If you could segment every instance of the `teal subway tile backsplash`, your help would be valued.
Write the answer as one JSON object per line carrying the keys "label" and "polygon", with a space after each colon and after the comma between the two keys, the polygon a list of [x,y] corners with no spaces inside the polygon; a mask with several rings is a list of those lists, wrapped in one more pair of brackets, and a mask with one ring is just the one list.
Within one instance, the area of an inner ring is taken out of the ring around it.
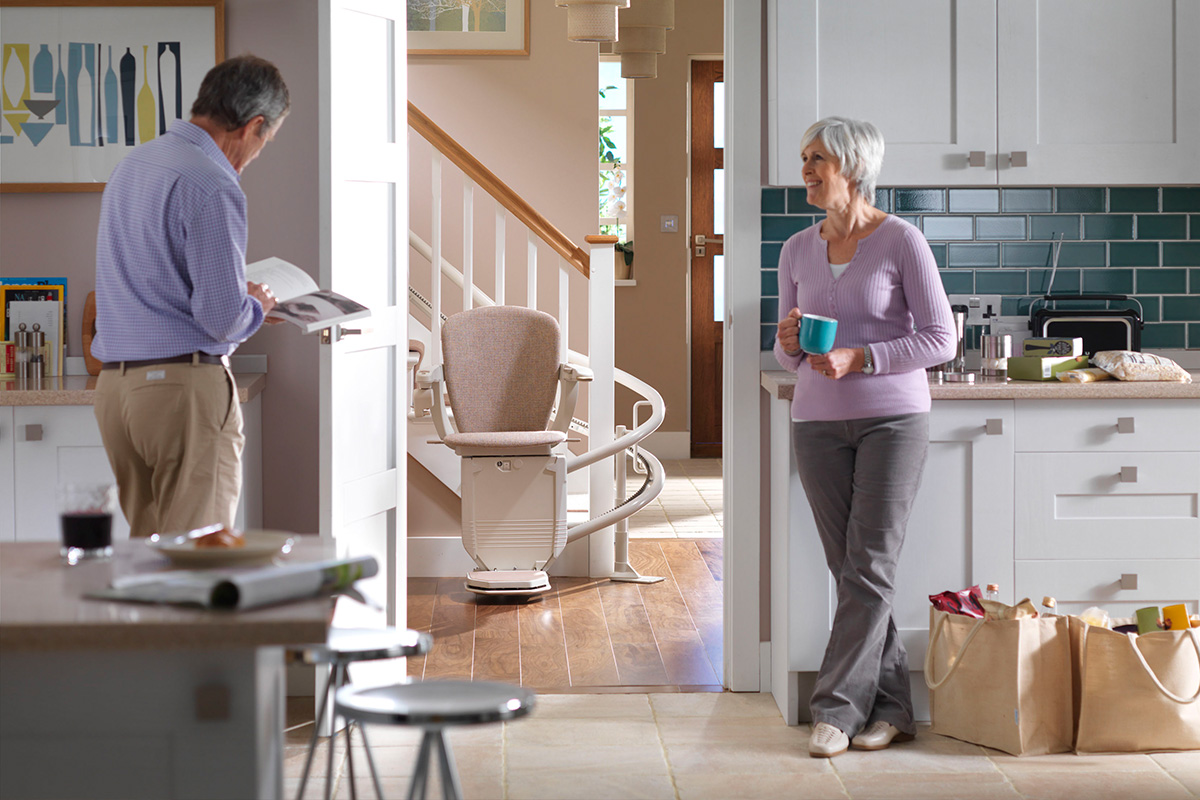
{"label": "teal subway tile backsplash", "polygon": [[[925,233],[947,293],[1001,294],[1003,314],[1028,316],[1031,305],[1046,305],[1040,298],[1049,292],[1055,248],[1059,251],[1052,291],[1055,296],[1094,293],[1130,295],[1141,302],[1145,324],[1143,348],[1200,348],[1200,186],[1122,187],[923,188],[889,187],[877,189],[876,206],[917,226]],[[783,240],[823,218],[824,212],[805,203],[805,189],[764,187],[762,202],[762,347],[773,347],[778,300],[778,262]],[[1096,302],[1064,299],[1054,304],[1060,308],[1091,308]]]}

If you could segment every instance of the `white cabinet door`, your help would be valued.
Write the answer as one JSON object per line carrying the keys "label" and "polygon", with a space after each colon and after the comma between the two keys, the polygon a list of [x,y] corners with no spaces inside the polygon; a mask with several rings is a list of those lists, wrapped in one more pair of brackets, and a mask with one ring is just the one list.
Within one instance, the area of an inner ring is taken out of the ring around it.
{"label": "white cabinet door", "polygon": [[0,542],[15,541],[15,510],[13,476],[13,454],[15,437],[12,407],[0,407]]}
{"label": "white cabinet door", "polygon": [[[22,540],[54,540],[60,537],[56,494],[58,485],[72,482],[87,483],[115,482],[102,442],[92,405],[80,406],[26,406],[13,408],[16,433],[13,462],[15,494],[16,528]],[[129,526],[121,513],[114,517],[113,536],[116,541],[129,538]]]}
{"label": "white cabinet door", "polygon": [[[1200,180],[1200,13],[1200,3],[1172,0],[1053,0],[1003,0],[998,8],[999,138],[999,179],[1002,184],[1079,183],[1193,183]],[[1015,151],[1027,153],[1027,166],[1014,168],[1009,156]]]}
{"label": "white cabinet door", "polygon": [[[929,595],[945,590],[958,590],[976,583],[998,582],[1004,598],[1011,598],[1013,583],[1013,401],[935,401],[930,417],[930,446],[921,485],[909,522],[896,578],[894,616],[910,658],[910,668],[919,671],[928,640]],[[789,587],[789,671],[817,671],[830,633],[836,602],[832,578],[825,565],[812,514],[790,460],[791,488],[787,575],[773,573],[772,580],[784,579]]]}
{"label": "white cabinet door", "polygon": [[[994,184],[996,180],[996,5],[994,0],[856,0],[769,0],[767,30],[768,68],[769,180],[774,185],[803,186],[798,144],[805,129],[820,118],[835,115],[868,120],[879,126],[887,145],[880,185],[913,184],[954,185]],[[968,167],[968,155],[972,150],[987,153],[986,167]]]}

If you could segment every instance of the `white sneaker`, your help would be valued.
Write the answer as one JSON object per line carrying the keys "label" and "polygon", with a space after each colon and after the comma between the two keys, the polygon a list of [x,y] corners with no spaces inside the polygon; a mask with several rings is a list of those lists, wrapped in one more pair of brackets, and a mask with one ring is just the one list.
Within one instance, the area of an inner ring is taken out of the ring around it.
{"label": "white sneaker", "polygon": [[848,749],[849,743],[847,735],[842,731],[829,723],[816,723],[809,741],[809,754],[813,757],[828,758],[842,754]]}
{"label": "white sneaker", "polygon": [[915,735],[904,733],[890,723],[881,720],[873,723],[853,738],[851,744],[855,749],[872,751],[886,749],[893,741],[898,742],[912,741]]}

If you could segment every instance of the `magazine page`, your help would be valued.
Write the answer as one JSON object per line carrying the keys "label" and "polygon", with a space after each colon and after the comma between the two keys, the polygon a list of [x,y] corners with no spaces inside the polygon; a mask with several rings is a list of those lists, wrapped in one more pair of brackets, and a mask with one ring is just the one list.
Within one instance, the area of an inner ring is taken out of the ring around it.
{"label": "magazine page", "polygon": [[279,301],[269,314],[267,318],[279,318],[300,327],[304,333],[309,333],[370,315],[370,309],[350,299],[332,292],[319,290],[283,301]]}
{"label": "magazine page", "polygon": [[246,265],[246,279],[253,282],[267,284],[278,300],[287,300],[319,289],[317,283],[305,272],[297,266],[276,257],[272,257]]}
{"label": "magazine page", "polygon": [[245,610],[287,601],[312,597],[349,588],[358,580],[373,577],[378,573],[378,562],[371,555],[349,558],[236,570],[176,570],[115,578],[110,587],[85,595],[92,598],[151,603],[193,605],[216,609]]}

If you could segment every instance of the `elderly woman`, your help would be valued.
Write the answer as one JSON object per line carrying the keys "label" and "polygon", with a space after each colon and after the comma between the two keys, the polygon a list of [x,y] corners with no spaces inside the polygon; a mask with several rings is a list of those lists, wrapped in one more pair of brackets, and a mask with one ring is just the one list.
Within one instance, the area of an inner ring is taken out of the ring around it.
{"label": "elderly woman", "polygon": [[[779,269],[780,309],[775,355],[782,366],[798,374],[792,410],[793,443],[799,472],[837,590],[837,610],[810,705],[814,727],[808,750],[813,757],[833,757],[853,747],[873,751],[912,738],[915,732],[906,653],[892,617],[895,571],[928,448],[928,414],[931,402],[925,368],[950,360],[955,351],[951,311],[930,249],[919,229],[874,207],[875,184],[882,162],[884,142],[876,126],[866,122],[830,116],[809,127],[800,144],[808,203],[826,211],[825,219],[788,239],[782,250]],[[834,348],[826,354],[805,353],[799,344],[799,321],[803,312],[838,319]]]}

